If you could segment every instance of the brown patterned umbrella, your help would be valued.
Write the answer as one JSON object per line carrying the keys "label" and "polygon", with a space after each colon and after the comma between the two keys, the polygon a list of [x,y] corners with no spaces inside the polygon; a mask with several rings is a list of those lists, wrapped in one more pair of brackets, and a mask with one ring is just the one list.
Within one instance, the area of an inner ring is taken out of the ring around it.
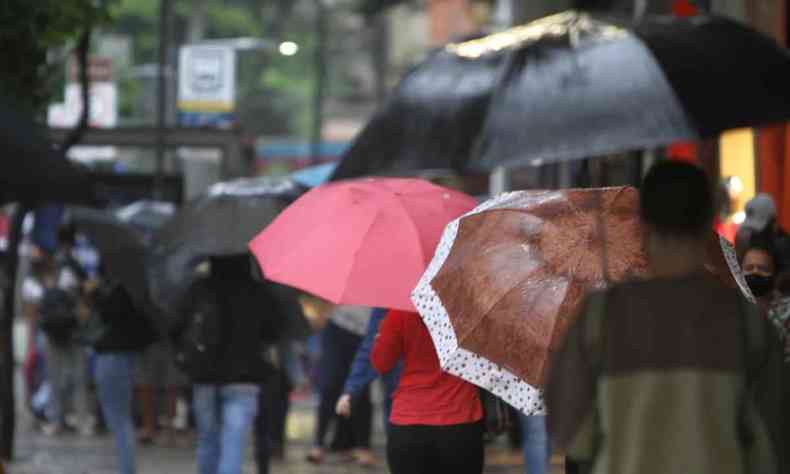
{"label": "brown patterned umbrella", "polygon": [[[524,191],[507,194],[486,203],[448,226],[434,260],[413,295],[414,302],[431,332],[444,369],[492,391],[526,413],[536,413],[543,409],[540,393],[550,351],[556,348],[575,316],[586,294],[624,280],[649,276],[649,270],[644,247],[644,230],[640,222],[638,193],[633,187],[555,191]],[[709,268],[718,277],[734,287],[735,283],[717,240],[712,233]]]}

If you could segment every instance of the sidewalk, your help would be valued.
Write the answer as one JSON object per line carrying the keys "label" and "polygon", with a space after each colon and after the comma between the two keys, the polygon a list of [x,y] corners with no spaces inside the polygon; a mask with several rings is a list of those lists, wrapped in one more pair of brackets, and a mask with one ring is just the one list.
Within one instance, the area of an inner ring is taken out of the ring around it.
{"label": "sidewalk", "polygon": [[[9,467],[10,474],[116,474],[112,438],[107,435],[96,437],[83,437],[72,435],[54,438],[44,436],[29,429],[29,418],[22,416],[17,439],[17,459]],[[381,462],[377,468],[364,468],[332,461],[331,456],[322,466],[315,466],[304,461],[309,445],[308,441],[312,426],[312,413],[304,408],[295,409],[289,421],[289,442],[286,460],[272,463],[272,474],[358,474],[386,473],[383,440],[378,436],[374,443]],[[194,446],[175,447],[145,446],[138,447],[139,474],[192,474],[196,473]],[[499,443],[488,450],[485,474],[524,474],[519,455],[510,451]],[[250,454],[243,474],[257,474]],[[560,474],[559,466],[555,464],[554,474]]]}

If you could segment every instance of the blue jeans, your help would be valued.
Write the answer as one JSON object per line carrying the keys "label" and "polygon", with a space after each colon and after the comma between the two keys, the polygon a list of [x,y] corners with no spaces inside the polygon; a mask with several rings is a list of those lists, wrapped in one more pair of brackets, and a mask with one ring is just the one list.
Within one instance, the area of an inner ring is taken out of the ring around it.
{"label": "blue jeans", "polygon": [[134,357],[133,353],[121,352],[98,353],[95,358],[95,378],[99,402],[105,419],[114,436],[119,466],[120,474],[132,474],[136,473],[135,456],[135,434],[132,416],[132,384]]}
{"label": "blue jeans", "polygon": [[197,453],[199,474],[241,474],[245,451],[247,447],[252,426],[257,413],[259,389],[256,385],[194,385],[194,409],[198,432],[198,444]]}
{"label": "blue jeans", "polygon": [[522,445],[526,469],[526,474],[546,474],[549,472],[550,457],[550,450],[548,437],[546,427],[546,417],[542,415],[536,416],[531,416],[521,415],[520,419],[522,430]]}

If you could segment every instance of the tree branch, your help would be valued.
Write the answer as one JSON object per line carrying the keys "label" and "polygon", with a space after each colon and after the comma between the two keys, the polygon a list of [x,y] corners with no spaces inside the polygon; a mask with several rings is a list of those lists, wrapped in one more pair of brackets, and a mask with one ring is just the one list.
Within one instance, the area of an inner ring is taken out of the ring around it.
{"label": "tree branch", "polygon": [[81,115],[78,124],[68,135],[61,145],[61,150],[64,154],[73,146],[80,142],[89,126],[90,112],[90,104],[89,85],[90,87],[88,57],[92,32],[92,26],[90,23],[85,29],[81,35],[77,45],[76,52],[78,61],[79,77],[81,88],[82,105]]}

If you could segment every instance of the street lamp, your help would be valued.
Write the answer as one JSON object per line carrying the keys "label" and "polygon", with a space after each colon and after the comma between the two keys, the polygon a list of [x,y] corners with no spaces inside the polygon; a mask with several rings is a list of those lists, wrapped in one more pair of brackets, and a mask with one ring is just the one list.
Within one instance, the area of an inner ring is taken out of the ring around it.
{"label": "street lamp", "polygon": [[288,56],[292,56],[298,53],[299,49],[299,45],[294,42],[286,41],[279,44],[279,51],[281,55]]}
{"label": "street lamp", "polygon": [[202,46],[217,46],[228,47],[238,51],[269,50],[274,50],[285,56],[292,56],[298,53],[299,49],[299,45],[292,41],[286,41],[278,43],[272,40],[264,38],[248,37],[239,37],[237,38],[211,39],[197,42],[192,44]]}

